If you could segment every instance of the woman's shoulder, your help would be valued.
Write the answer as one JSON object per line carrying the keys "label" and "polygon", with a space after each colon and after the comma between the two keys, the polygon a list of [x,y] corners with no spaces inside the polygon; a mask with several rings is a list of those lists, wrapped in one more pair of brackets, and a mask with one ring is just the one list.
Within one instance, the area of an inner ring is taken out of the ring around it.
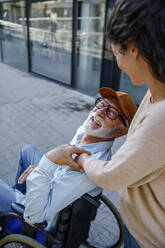
{"label": "woman's shoulder", "polygon": [[165,116],[165,99],[163,99],[161,100],[156,102],[152,104],[152,108],[151,109],[153,113],[157,115],[161,115]]}
{"label": "woman's shoulder", "polygon": [[159,128],[159,131],[164,132],[165,115],[165,99],[160,101],[153,103],[155,104],[151,104],[151,106],[148,110],[148,113],[146,113],[146,122],[143,122],[149,126],[150,126],[151,130],[155,128],[158,130]]}

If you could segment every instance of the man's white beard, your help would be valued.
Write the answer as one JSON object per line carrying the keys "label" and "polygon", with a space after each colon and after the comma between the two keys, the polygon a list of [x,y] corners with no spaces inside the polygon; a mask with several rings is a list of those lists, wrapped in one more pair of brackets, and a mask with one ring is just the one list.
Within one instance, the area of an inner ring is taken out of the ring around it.
{"label": "man's white beard", "polygon": [[[117,127],[113,128],[110,128],[105,125],[104,120],[96,113],[98,112],[90,112],[90,113],[87,119],[84,123],[84,125],[83,123],[85,133],[91,136],[97,137],[100,138],[109,138],[113,139],[115,135],[119,129],[118,127],[116,128]],[[93,116],[94,120],[98,120],[101,124],[101,127],[97,128],[98,129],[93,129],[90,123],[90,121]],[[120,128],[121,130],[121,127]]]}

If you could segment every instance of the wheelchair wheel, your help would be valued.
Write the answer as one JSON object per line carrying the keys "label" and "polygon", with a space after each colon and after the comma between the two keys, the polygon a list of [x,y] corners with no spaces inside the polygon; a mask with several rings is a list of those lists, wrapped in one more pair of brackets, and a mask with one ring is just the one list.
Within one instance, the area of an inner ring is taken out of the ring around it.
{"label": "wheelchair wheel", "polygon": [[91,222],[91,224],[87,239],[83,245],[86,247],[91,248],[118,248],[122,245],[124,237],[124,227],[122,219],[117,209],[113,204],[105,195],[101,195],[100,199],[101,203],[100,207],[98,209],[97,214],[95,220]]}
{"label": "wheelchair wheel", "polygon": [[9,235],[8,235],[1,240],[0,241],[0,247],[3,248],[47,248],[35,240],[31,238],[24,235],[18,234],[11,234]]}

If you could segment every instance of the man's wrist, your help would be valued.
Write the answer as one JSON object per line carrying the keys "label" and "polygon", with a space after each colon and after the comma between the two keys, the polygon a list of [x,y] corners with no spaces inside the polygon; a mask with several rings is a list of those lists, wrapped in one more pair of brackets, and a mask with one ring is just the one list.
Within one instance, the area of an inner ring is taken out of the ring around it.
{"label": "man's wrist", "polygon": [[53,163],[56,164],[57,163],[55,159],[56,157],[55,150],[54,152],[50,151],[46,153],[45,156],[45,157]]}

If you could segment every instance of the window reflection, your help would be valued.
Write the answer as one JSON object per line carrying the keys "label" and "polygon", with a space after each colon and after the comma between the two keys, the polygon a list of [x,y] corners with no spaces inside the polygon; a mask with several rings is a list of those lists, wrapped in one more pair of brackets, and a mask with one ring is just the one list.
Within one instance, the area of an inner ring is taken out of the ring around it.
{"label": "window reflection", "polygon": [[104,59],[108,60],[112,60],[113,56],[113,54],[110,41],[107,39],[105,42],[105,48],[104,55]]}
{"label": "window reflection", "polygon": [[100,79],[101,65],[102,57],[103,35],[104,25],[105,5],[105,1],[101,0],[94,1],[90,0],[85,1],[79,0],[78,3],[78,18],[77,29],[76,52],[76,80],[77,88],[81,90],[86,91],[92,95],[95,95],[98,91],[100,83]]}
{"label": "window reflection", "polygon": [[25,2],[23,1],[18,1],[20,2],[15,2],[1,3],[1,8],[0,27],[2,45],[3,57],[4,62],[20,69],[27,70],[27,31],[25,18]]}
{"label": "window reflection", "polygon": [[57,80],[65,83],[70,84],[71,72],[71,62],[72,30],[72,1],[66,1],[62,0],[57,2],[55,1],[48,1],[33,3],[31,5],[31,12],[29,21],[30,23],[30,34],[31,46],[32,66],[32,70]]}

